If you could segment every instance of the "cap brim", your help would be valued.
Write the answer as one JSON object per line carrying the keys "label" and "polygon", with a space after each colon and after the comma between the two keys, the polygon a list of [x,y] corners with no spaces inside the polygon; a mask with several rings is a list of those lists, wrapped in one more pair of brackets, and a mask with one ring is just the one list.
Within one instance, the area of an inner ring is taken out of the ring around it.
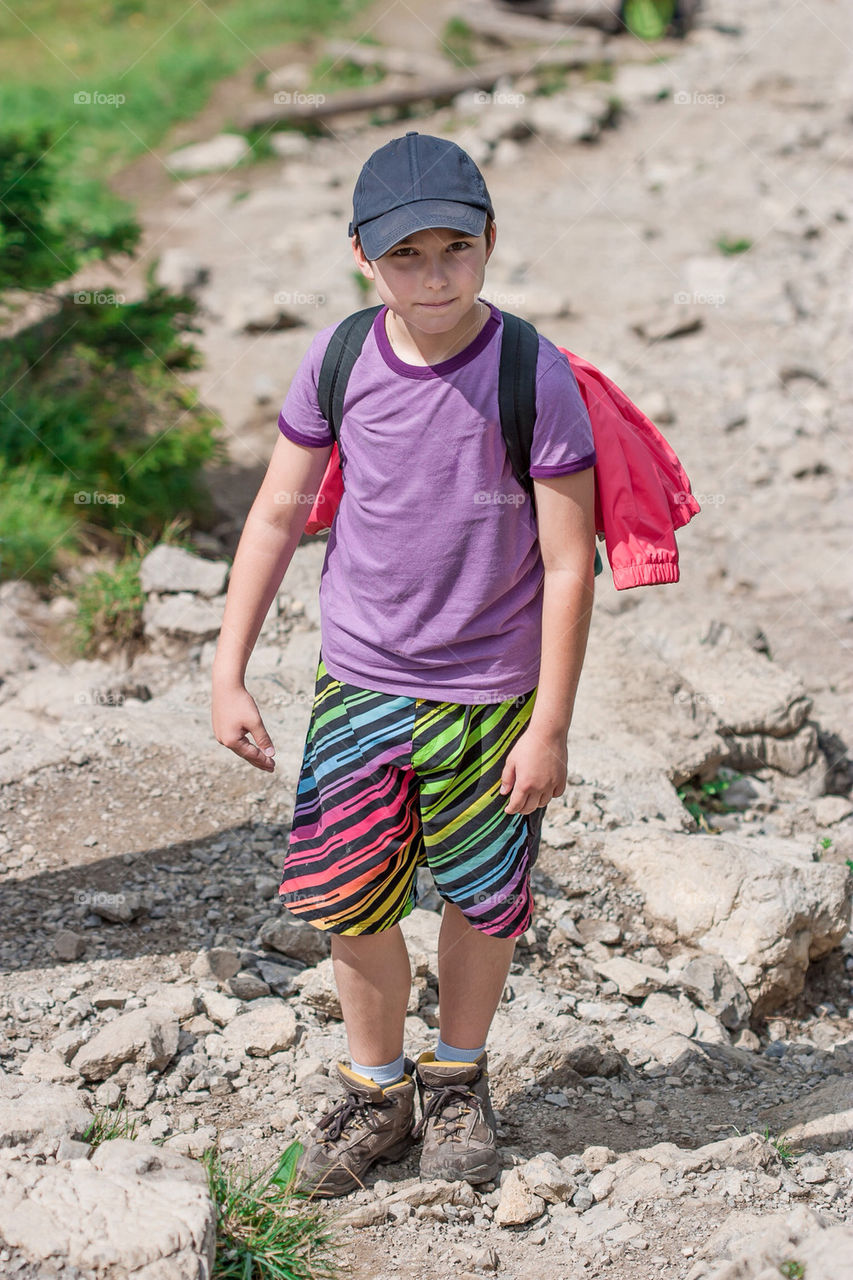
{"label": "cap brim", "polygon": [[371,260],[379,258],[395,245],[417,231],[445,227],[477,237],[484,232],[487,210],[459,202],[438,200],[423,200],[397,208],[377,218],[359,225],[358,231],[362,248],[366,257]]}

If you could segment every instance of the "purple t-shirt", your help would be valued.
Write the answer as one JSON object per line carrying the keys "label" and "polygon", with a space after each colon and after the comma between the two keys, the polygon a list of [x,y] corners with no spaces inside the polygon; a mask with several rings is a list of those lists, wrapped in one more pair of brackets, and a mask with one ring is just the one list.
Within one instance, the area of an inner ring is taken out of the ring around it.
{"label": "purple t-shirt", "polygon": [[[331,676],[359,687],[412,697],[469,704],[500,702],[531,691],[538,682],[541,646],[541,611],[544,574],[532,505],[512,471],[500,428],[497,396],[502,313],[489,302],[491,315],[473,342],[450,359],[426,368],[405,363],[393,352],[385,330],[386,307],[379,312],[349,378],[341,427],[345,490],[329,535],[320,588],[321,655]],[[590,420],[567,358],[540,334],[536,391],[537,412],[529,472],[536,478],[564,475],[593,466],[595,455]],[[279,430],[301,446],[325,447],[333,437],[318,408],[317,385],[321,362],[335,325],[316,334],[289,388],[279,418]]]}

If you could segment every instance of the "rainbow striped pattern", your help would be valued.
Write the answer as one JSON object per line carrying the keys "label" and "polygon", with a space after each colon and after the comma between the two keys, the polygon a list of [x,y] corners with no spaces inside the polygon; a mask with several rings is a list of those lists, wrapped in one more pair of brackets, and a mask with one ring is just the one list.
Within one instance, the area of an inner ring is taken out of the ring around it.
{"label": "rainbow striped pattern", "polygon": [[366,690],[337,680],[328,673],[321,658],[279,895],[291,912],[322,929],[346,935],[379,932],[399,922],[415,907],[417,865],[428,864],[441,897],[456,904],[473,926],[494,937],[516,937],[529,927],[533,909],[528,873],[538,854],[543,808],[526,815],[504,813],[507,797],[499,795],[500,777],[508,753],[531,717],[536,691],[498,704],[469,705],[434,701]]}

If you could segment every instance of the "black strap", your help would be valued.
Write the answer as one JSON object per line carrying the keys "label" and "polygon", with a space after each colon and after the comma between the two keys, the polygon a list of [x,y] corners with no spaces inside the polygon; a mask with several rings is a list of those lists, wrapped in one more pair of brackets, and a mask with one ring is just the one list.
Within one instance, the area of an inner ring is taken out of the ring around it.
{"label": "black strap", "polygon": [[382,309],[382,303],[351,314],[339,324],[333,333],[324,356],[318,380],[318,402],[321,413],[328,422],[334,438],[340,447],[340,427],[343,415],[344,398],[351,371],[362,349],[364,342],[376,316]]}
{"label": "black strap", "polygon": [[[533,500],[533,484],[529,474],[530,457],[536,413],[535,390],[538,350],[538,334],[533,324],[504,311],[498,392],[500,421],[511,464],[516,478]],[[383,307],[379,305],[353,313],[342,321],[333,332],[322,363],[318,381],[318,405],[339,446],[345,394],[351,372],[377,314]]]}
{"label": "black strap", "polygon": [[503,331],[500,358],[498,395],[500,422],[509,458],[514,474],[533,502],[533,483],[529,470],[536,414],[536,379],[539,344],[539,335],[531,323],[510,313],[503,312]]}
{"label": "black strap", "polygon": [[[539,340],[537,331],[531,323],[508,312],[503,312],[503,330],[500,356],[498,392],[500,423],[511,466],[517,479],[528,494],[535,510],[533,481],[529,472],[536,413],[536,382]],[[318,405],[339,447],[342,464],[346,461],[339,443],[345,393],[350,374],[377,314],[382,310],[382,303],[353,313],[341,322],[334,331],[324,355],[318,380]],[[603,564],[596,546],[594,575],[602,572]]]}

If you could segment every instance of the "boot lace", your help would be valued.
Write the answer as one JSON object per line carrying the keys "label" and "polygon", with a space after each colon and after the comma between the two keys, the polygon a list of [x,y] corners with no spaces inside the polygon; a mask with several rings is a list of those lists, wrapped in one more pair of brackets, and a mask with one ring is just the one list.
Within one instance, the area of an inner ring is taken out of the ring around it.
{"label": "boot lace", "polygon": [[464,1128],[470,1111],[475,1110],[482,1111],[482,1099],[471,1089],[470,1084],[446,1084],[435,1088],[427,1085],[428,1095],[424,1104],[421,1117],[415,1126],[412,1133],[413,1138],[419,1138],[429,1119],[435,1119],[436,1128],[442,1131],[440,1141],[450,1138],[458,1131]]}
{"label": "boot lace", "polygon": [[374,1128],[373,1113],[376,1109],[391,1106],[390,1100],[384,1098],[378,1103],[363,1098],[354,1092],[349,1092],[346,1097],[319,1120],[317,1127],[321,1132],[321,1141],[328,1144],[338,1141],[347,1125],[354,1121],[358,1125],[370,1129]]}

